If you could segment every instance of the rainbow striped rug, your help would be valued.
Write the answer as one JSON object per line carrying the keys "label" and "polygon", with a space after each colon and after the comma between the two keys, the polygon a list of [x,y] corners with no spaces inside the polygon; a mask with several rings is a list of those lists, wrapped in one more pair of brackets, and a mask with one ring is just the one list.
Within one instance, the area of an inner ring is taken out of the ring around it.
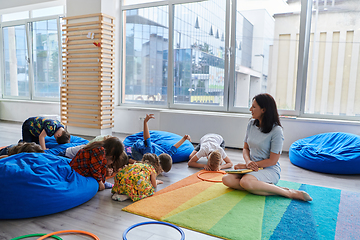
{"label": "rainbow striped rug", "polygon": [[[157,220],[172,223],[178,226],[226,239],[332,239],[360,239],[360,193],[346,191],[286,181],[280,181],[278,185],[290,188],[303,190],[309,193],[314,201],[308,203],[276,196],[257,196],[244,191],[240,191],[229,189],[221,183],[198,180],[197,173],[171,185],[152,196],[131,204],[122,210]],[[217,180],[222,178],[219,173],[207,173],[201,175],[208,179]]]}

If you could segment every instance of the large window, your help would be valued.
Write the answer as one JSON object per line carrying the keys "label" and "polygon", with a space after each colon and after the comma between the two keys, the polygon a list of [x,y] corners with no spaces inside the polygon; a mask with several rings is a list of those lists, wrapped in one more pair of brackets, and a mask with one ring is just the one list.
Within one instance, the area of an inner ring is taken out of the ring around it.
{"label": "large window", "polygon": [[[4,98],[48,100],[59,101],[61,80],[60,65],[60,49],[59,36],[60,30],[59,17],[46,17],[49,15],[63,12],[63,6],[54,7],[17,13],[3,14],[1,18],[3,22],[1,30],[2,32],[1,36],[2,64],[3,73],[2,76],[2,94]],[[29,16],[38,17],[33,19]]]}
{"label": "large window", "polygon": [[360,61],[359,57],[360,45],[360,40],[359,1],[314,1],[311,29],[310,48],[306,93],[305,113],[320,116],[326,115],[339,116],[360,116]]}
{"label": "large window", "polygon": [[124,38],[123,62],[124,66],[123,71],[123,103],[156,104],[163,105],[167,103],[167,77],[166,72],[168,61],[168,38],[169,40],[168,9],[165,5],[159,7],[155,7],[129,10],[124,12],[123,24]]}
{"label": "large window", "polygon": [[26,34],[26,29],[25,25],[16,25],[18,26],[3,27],[3,41],[4,45],[3,49],[4,53],[4,84],[4,96],[16,96],[29,97],[29,62],[27,45]]}
{"label": "large window", "polygon": [[178,4],[174,6],[174,37],[173,41],[174,55],[174,63],[173,80],[174,86],[173,103],[178,104],[209,105],[224,106],[225,53],[225,29],[226,1],[222,0],[214,0],[201,2],[182,4]]}
{"label": "large window", "polygon": [[59,67],[59,49],[57,19],[53,19],[51,20],[38,21],[32,23],[32,54],[34,74],[34,97],[49,97],[58,98],[60,94],[59,93],[59,80],[60,76]]}
{"label": "large window", "polygon": [[[360,115],[360,76],[359,65],[360,38],[359,13],[357,1],[334,0],[330,1],[296,0],[291,1],[275,0],[229,0],[185,1],[178,0],[158,1],[138,0],[136,5],[131,5],[129,1],[123,4],[124,28],[122,67],[123,104],[152,105],[161,105],[172,108],[211,110],[235,112],[248,112],[253,96],[260,93],[270,93],[276,100],[281,114],[301,116],[337,118],[352,118]],[[158,29],[152,31],[153,39],[148,29]],[[153,46],[145,52],[146,46]]]}

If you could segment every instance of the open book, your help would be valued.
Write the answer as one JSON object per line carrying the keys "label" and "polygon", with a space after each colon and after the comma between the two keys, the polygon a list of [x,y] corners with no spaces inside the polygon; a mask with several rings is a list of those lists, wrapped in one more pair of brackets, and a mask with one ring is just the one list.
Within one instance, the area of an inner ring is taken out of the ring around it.
{"label": "open book", "polygon": [[[254,171],[250,169],[238,169],[236,170],[228,170],[224,172],[228,173],[239,174],[243,174],[248,173]],[[261,170],[264,168],[259,168],[257,169]]]}

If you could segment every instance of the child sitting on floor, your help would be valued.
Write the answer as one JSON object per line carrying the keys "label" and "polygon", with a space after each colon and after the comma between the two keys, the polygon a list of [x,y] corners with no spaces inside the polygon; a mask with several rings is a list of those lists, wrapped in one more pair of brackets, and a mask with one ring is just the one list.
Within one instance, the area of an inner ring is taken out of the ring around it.
{"label": "child sitting on floor", "polygon": [[[188,166],[191,167],[203,168],[210,171],[217,171],[221,169],[230,168],[234,165],[233,164],[230,159],[227,155],[224,150],[225,146],[225,143],[221,135],[215,134],[206,134],[200,139],[200,143],[195,147],[194,151],[190,154],[189,159]],[[209,158],[207,164],[198,163],[198,160],[203,157]],[[225,162],[225,164],[221,163]],[[219,164],[215,163],[218,162]]]}
{"label": "child sitting on floor", "polygon": [[148,126],[148,121],[155,118],[153,114],[147,114],[144,120],[143,140],[139,140],[132,145],[131,150],[131,157],[136,161],[140,161],[143,157],[144,154],[149,153],[153,153],[158,156],[162,168],[164,172],[170,171],[172,165],[163,165],[163,162],[168,163],[172,163],[172,159],[171,156],[175,154],[180,146],[187,140],[191,141],[190,136],[185,134],[182,139],[181,139],[169,149],[165,149],[158,145],[151,142],[151,138]]}
{"label": "child sitting on floor", "polygon": [[[123,201],[129,198],[133,201],[137,201],[146,197],[153,195],[154,191],[158,184],[164,183],[160,180],[155,179],[164,170],[160,165],[159,159],[157,155],[152,153],[147,153],[143,155],[142,163],[136,163],[126,166],[119,171],[116,175],[114,181],[114,185],[112,189],[112,199],[118,201]],[[163,162],[163,166],[170,168],[172,163],[170,158],[170,160]]]}
{"label": "child sitting on floor", "polygon": [[121,160],[125,159],[120,157],[124,150],[124,147],[121,141],[116,137],[111,137],[101,141],[97,141],[87,145],[84,148],[80,149],[70,163],[71,167],[82,176],[95,178],[99,184],[99,191],[109,188],[112,188],[112,184],[105,181],[107,175],[111,175],[108,170],[108,166],[112,166],[114,171],[116,172],[125,165],[128,163]]}
{"label": "child sitting on floor", "polygon": [[57,120],[54,120],[43,117],[30,117],[23,123],[22,128],[22,140],[18,141],[29,142],[34,142],[40,145],[44,151],[46,150],[45,139],[46,136],[54,136],[58,144],[70,143],[70,135],[67,131],[62,123]]}

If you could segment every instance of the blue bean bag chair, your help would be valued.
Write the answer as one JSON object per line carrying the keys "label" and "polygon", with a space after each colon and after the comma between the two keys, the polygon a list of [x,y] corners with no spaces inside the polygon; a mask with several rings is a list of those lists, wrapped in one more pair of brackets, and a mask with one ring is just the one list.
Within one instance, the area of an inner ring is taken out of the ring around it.
{"label": "blue bean bag chair", "polygon": [[35,217],[56,213],[75,207],[88,201],[98,192],[98,183],[93,177],[84,177],[73,170],[69,165],[70,159],[45,153],[21,153],[0,159],[0,219],[15,219]]}
{"label": "blue bean bag chair", "polygon": [[77,136],[71,135],[70,139],[70,143],[62,144],[58,144],[53,136],[51,137],[46,136],[45,139],[45,143],[47,148],[48,148],[45,152],[50,154],[57,155],[69,147],[73,147],[75,146],[87,144],[89,141],[83,138]]}
{"label": "blue bean bag chair", "polygon": [[[151,142],[156,144],[160,146],[165,149],[169,149],[180,140],[183,136],[178,135],[174,133],[162,131],[148,131],[150,132],[150,136]],[[175,163],[189,160],[189,155],[193,152],[194,148],[191,142],[187,141],[185,141],[178,149],[176,153],[172,156],[173,163]],[[140,132],[126,137],[123,143],[125,146],[126,151],[128,155],[131,155],[131,146],[138,140],[142,140],[143,138],[143,132]]]}
{"label": "blue bean bag chair", "polygon": [[312,171],[335,174],[360,174],[360,136],[354,134],[339,132],[330,132],[316,135],[295,141],[290,147],[289,154],[290,161],[295,165]]}

